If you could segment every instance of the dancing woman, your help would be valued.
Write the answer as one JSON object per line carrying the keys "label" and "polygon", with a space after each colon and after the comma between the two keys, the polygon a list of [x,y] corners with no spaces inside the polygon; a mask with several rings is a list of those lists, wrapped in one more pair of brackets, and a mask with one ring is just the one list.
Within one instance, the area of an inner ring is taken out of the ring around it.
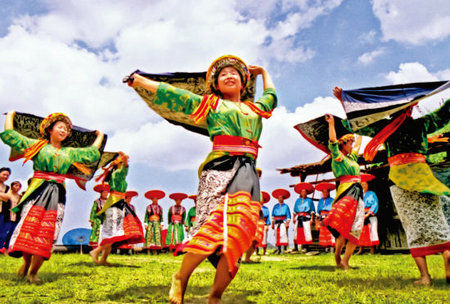
{"label": "dancing woman", "polygon": [[96,192],[100,193],[100,197],[94,201],[91,211],[89,221],[91,225],[91,233],[89,241],[89,246],[93,247],[93,248],[98,246],[99,233],[101,228],[102,216],[96,214],[101,211],[107,199],[109,194],[110,188],[108,184],[98,184],[92,189]]}
{"label": "dancing woman", "polygon": [[[360,147],[362,138],[358,137],[353,151],[354,138],[353,134],[347,134],[343,136],[338,140],[337,139],[333,116],[328,114],[325,118],[329,125],[329,143],[328,147],[331,152],[333,173],[340,183],[336,194],[336,198],[329,213],[322,223],[327,227],[336,239],[335,252],[335,259],[337,267],[346,270],[350,269],[349,260],[357,245],[363,227],[364,217],[363,190],[360,183],[360,167],[357,162],[358,156],[358,151]],[[341,254],[346,241],[348,240],[344,256],[341,260]]]}
{"label": "dancing woman", "polygon": [[[141,223],[134,211],[127,202],[127,186],[126,177],[128,173],[128,161],[129,157],[122,152],[119,152],[119,157],[110,164],[105,170],[106,176],[102,182],[107,182],[110,187],[110,193],[108,198],[101,211],[97,215],[104,215],[102,226],[99,238],[99,246],[90,252],[95,264],[99,265],[110,266],[107,259],[113,247],[117,248],[121,246],[145,242]],[[102,255],[100,262],[98,258],[100,254]]]}
{"label": "dancing woman", "polygon": [[40,125],[40,134],[42,138],[38,140],[24,136],[13,129],[13,121],[15,112],[8,112],[5,123],[5,131],[0,134],[0,138],[15,151],[23,153],[23,157],[27,160],[32,160],[34,172],[33,178],[27,190],[16,207],[12,211],[17,212],[22,208],[21,219],[15,229],[10,241],[9,254],[14,257],[19,257],[23,256],[24,262],[18,273],[20,277],[26,277],[30,283],[42,283],[37,274],[44,261],[50,259],[53,243],[57,240],[64,215],[65,203],[65,178],[70,166],[74,165],[78,168],[83,168],[82,164],[96,162],[100,157],[99,149],[103,139],[103,134],[97,130],[97,137],[92,146],[84,148],[64,147],[64,141],[70,136],[72,125],[70,118],[61,113],[53,113],[46,117]]}
{"label": "dancing woman", "polygon": [[[387,152],[390,169],[389,178],[394,184],[389,188],[396,208],[405,231],[408,245],[411,254],[420,272],[420,278],[414,284],[423,285],[431,285],[431,280],[426,261],[426,256],[439,253],[443,254],[447,283],[450,283],[450,228],[444,215],[441,202],[439,196],[450,196],[450,189],[435,178],[425,158],[428,151],[427,135],[436,131],[446,126],[450,119],[450,99],[447,99],[441,107],[433,112],[416,119],[411,118],[412,106],[401,111],[390,119],[384,119],[358,130],[358,134],[374,137],[365,148],[364,157],[369,160],[373,159],[381,144],[385,145]],[[334,94],[342,102],[342,89],[335,87]]]}
{"label": "dancing woman", "polygon": [[[209,297],[209,303],[219,303],[224,291],[237,272],[241,255],[249,247],[256,228],[260,206],[260,194],[259,183],[255,168],[255,163],[259,146],[258,142],[262,129],[262,117],[268,118],[276,105],[276,96],[274,86],[269,75],[262,67],[254,66],[248,67],[242,60],[235,56],[227,55],[216,59],[209,68],[206,77],[207,87],[211,94],[202,96],[133,74],[129,79],[129,84],[135,88],[141,87],[157,94],[153,102],[168,107],[172,110],[192,116],[197,123],[206,120],[209,135],[213,142],[213,149],[199,169],[200,177],[197,206],[197,232],[182,250],[187,253],[184,257],[180,270],[175,274],[169,295],[171,303],[182,303],[189,278],[193,271],[207,256],[217,268],[213,287]],[[249,82],[250,74],[263,76],[264,88],[263,96],[254,103],[241,100],[241,94]]]}

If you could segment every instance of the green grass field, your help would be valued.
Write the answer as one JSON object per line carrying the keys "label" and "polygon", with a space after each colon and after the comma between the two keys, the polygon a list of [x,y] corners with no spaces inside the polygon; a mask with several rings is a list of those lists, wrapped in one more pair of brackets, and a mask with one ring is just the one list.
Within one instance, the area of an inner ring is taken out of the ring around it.
{"label": "green grass field", "polygon": [[[223,303],[450,303],[450,290],[445,281],[443,267],[443,260],[441,256],[430,256],[428,260],[433,283],[433,287],[416,287],[411,283],[419,274],[410,255],[371,255],[354,256],[350,263],[356,268],[347,272],[336,270],[333,264],[333,258],[329,253],[317,256],[294,255],[278,256],[264,256],[260,264],[242,265],[238,274],[224,295]],[[0,303],[167,303],[167,297],[171,276],[178,268],[181,262],[181,257],[175,258],[167,254],[156,256],[142,254],[133,256],[111,255],[110,260],[114,267],[93,266],[89,255],[69,254],[54,254],[49,262],[45,263],[39,275],[45,283],[39,286],[31,285],[15,277],[22,260],[4,256],[0,257],[1,268],[0,281]],[[214,268],[205,261],[193,274],[186,294],[186,303],[205,303],[214,277]]]}

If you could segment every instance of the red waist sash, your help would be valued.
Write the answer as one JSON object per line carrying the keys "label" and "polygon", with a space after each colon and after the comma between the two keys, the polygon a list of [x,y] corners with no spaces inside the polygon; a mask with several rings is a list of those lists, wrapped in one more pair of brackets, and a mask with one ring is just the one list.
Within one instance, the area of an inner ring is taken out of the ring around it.
{"label": "red waist sash", "polygon": [[300,216],[310,216],[310,213],[306,212],[298,212],[297,215]]}
{"label": "red waist sash", "polygon": [[159,221],[160,219],[161,218],[157,215],[151,215],[149,218],[150,221]]}
{"label": "red waist sash", "polygon": [[350,183],[361,182],[361,177],[358,175],[345,175],[338,177],[338,180],[342,183]]}
{"label": "red waist sash", "polygon": [[126,198],[126,193],[115,191],[111,191],[110,194],[121,198],[124,199]]}
{"label": "red waist sash", "polygon": [[60,174],[52,172],[35,171],[33,175],[33,178],[43,179],[47,181],[53,180],[57,182],[58,183],[62,183],[64,182],[66,178],[70,178],[70,177],[64,174]]}
{"label": "red waist sash", "polygon": [[331,211],[322,210],[320,212],[321,217],[322,215],[326,215]]}
{"label": "red waist sash", "polygon": [[425,156],[419,153],[403,153],[388,158],[388,162],[390,167],[398,165],[400,165],[412,163],[426,163],[426,161]]}
{"label": "red waist sash", "polygon": [[283,221],[286,220],[287,217],[285,216],[275,216],[274,219],[274,221],[283,220]]}
{"label": "red waist sash", "polygon": [[191,222],[195,222],[196,221],[196,217],[194,216],[190,218],[190,220]]}
{"label": "red waist sash", "polygon": [[175,223],[181,223],[182,221],[182,216],[180,215],[172,215],[171,217],[171,221]]}
{"label": "red waist sash", "polygon": [[251,154],[255,158],[257,158],[259,145],[257,141],[251,140],[243,137],[226,135],[216,135],[213,139],[213,146],[212,151],[219,151],[228,152],[232,155],[242,155],[245,153]]}

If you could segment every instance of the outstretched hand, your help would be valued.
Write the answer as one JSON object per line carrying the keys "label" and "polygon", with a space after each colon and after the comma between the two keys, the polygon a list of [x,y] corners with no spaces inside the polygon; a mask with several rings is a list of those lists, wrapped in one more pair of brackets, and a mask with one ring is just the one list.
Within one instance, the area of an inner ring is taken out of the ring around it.
{"label": "outstretched hand", "polygon": [[326,114],[325,117],[326,122],[328,122],[330,124],[334,124],[334,119],[333,115],[329,114]]}
{"label": "outstretched hand", "polygon": [[253,75],[259,75],[263,73],[264,72],[264,68],[260,66],[250,65],[249,66],[249,72]]}
{"label": "outstretched hand", "polygon": [[336,86],[333,88],[333,92],[334,96],[342,102],[342,88],[340,88]]}

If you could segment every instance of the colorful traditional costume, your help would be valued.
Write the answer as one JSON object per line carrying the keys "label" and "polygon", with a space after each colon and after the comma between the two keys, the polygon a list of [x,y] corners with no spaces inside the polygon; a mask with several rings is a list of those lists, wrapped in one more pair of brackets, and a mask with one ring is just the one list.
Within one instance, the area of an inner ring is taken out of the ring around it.
{"label": "colorful traditional costume", "polygon": [[[169,249],[175,249],[178,245],[182,243],[184,239],[184,228],[186,216],[186,210],[183,206],[179,205],[174,205],[169,208],[168,215],[168,222],[169,222],[167,235],[165,245],[169,247]],[[185,193],[172,193],[169,197],[175,200],[182,200],[188,197]]]}
{"label": "colorful traditional costume", "polygon": [[[144,248],[155,250],[160,250],[163,246],[163,242],[161,230],[161,224],[163,220],[163,210],[161,206],[157,203],[152,202],[152,203],[148,205],[146,209],[144,223],[146,224],[146,228],[145,241]],[[145,193],[145,197],[151,200],[156,199],[161,199],[165,197],[165,193],[160,190],[151,190]]]}
{"label": "colorful traditional costume", "polygon": [[[89,246],[93,247],[97,247],[98,243],[101,226],[103,216],[96,214],[101,211],[107,199],[103,199],[100,197],[94,201],[91,211],[89,220],[91,223],[91,233],[89,241]],[[94,191],[101,193],[101,192],[105,191],[109,192],[110,188],[108,184],[99,184],[94,187]]]}
{"label": "colorful traditional costume", "polygon": [[109,180],[107,180],[110,186],[110,194],[104,206],[98,215],[104,214],[104,218],[102,222],[102,227],[99,239],[101,246],[111,244],[113,248],[139,243],[143,243],[145,241],[141,222],[132,208],[125,201],[127,194],[126,190],[128,185],[126,181],[126,177],[128,172],[128,167],[118,162],[118,165],[113,167]]}
{"label": "colorful traditional costume", "polygon": [[[288,238],[288,223],[291,218],[291,213],[288,205],[283,202],[283,203],[276,204],[273,208],[272,213],[272,222],[275,227],[275,233],[276,245],[277,247],[284,246],[288,246],[289,241]],[[272,192],[272,196],[277,199],[281,196],[285,199],[289,198],[290,194],[287,190],[281,189],[277,189]]]}
{"label": "colorful traditional costume", "polygon": [[[197,224],[196,215],[196,206],[194,206],[190,208],[187,215],[186,222],[187,234],[186,239],[189,240],[192,238],[193,234],[192,232],[194,228]],[[197,198],[197,195],[190,195],[189,198],[193,199],[196,205]]]}
{"label": "colorful traditional costume", "polygon": [[[327,216],[331,209],[334,198],[328,197],[326,198],[322,197],[318,203],[317,212],[319,216],[320,221],[319,232],[319,245],[324,247],[333,246],[335,245],[335,239],[331,233],[326,226],[322,224],[323,221]],[[326,190],[330,191],[336,189],[335,184],[323,182],[316,185],[316,191],[322,191]]]}
{"label": "colorful traditional costume", "polygon": [[[419,257],[442,252],[450,249],[450,229],[443,213],[442,204],[438,196],[445,195],[450,195],[450,189],[435,178],[425,159],[428,149],[427,134],[432,133],[447,125],[450,118],[450,99],[448,99],[440,109],[417,119],[412,119],[408,110],[400,114],[394,121],[399,119],[403,121],[384,142],[387,151],[390,168],[389,177],[394,183],[390,188],[392,197],[401,221],[406,233],[407,240],[410,251],[413,257]],[[386,126],[391,126],[392,120],[383,119],[356,131],[357,133],[373,137],[385,131]]]}
{"label": "colorful traditional costume", "polygon": [[374,246],[379,244],[378,231],[378,223],[377,219],[376,214],[378,210],[378,199],[374,191],[368,191],[364,194],[363,198],[365,210],[365,215],[370,214],[368,218],[364,222],[364,226],[359,241],[359,246]]}
{"label": "colorful traditional costume", "polygon": [[[76,163],[78,167],[82,168],[79,163],[91,163],[99,160],[100,154],[97,147],[91,146],[84,148],[62,147],[58,149],[42,139],[38,140],[27,137],[14,130],[10,129],[0,133],[1,139],[15,151],[21,153],[25,158],[33,160],[34,175],[27,190],[16,207],[11,210],[17,212],[21,210],[21,218],[15,229],[10,241],[9,254],[14,257],[21,257],[23,253],[41,256],[46,260],[50,258],[53,244],[57,240],[63,220],[66,200],[65,179],[73,177],[66,175],[70,167]],[[62,121],[66,123],[68,131],[71,131],[72,125],[69,118],[61,113],[55,113],[50,115],[42,121],[40,129],[41,136],[45,136],[47,128],[56,121]]]}
{"label": "colorful traditional costume", "polygon": [[[256,231],[256,225],[260,208],[260,196],[259,181],[255,169],[255,163],[259,147],[258,143],[262,130],[262,118],[268,118],[276,105],[275,89],[270,88],[264,91],[262,97],[254,103],[248,100],[237,102],[222,99],[213,94],[201,96],[161,82],[153,99],[145,101],[153,108],[165,108],[165,112],[174,113],[187,116],[194,122],[189,126],[206,129],[213,143],[212,150],[198,170],[200,178],[196,214],[197,225],[193,230],[194,238],[179,250],[209,256],[210,261],[216,266],[222,253],[226,256],[230,273],[234,275],[238,269],[238,260],[249,246]],[[240,73],[244,90],[250,80],[250,74],[245,63],[236,56],[222,56],[212,63],[206,76],[206,92],[218,94],[216,79],[222,68],[232,66]],[[143,97],[146,93],[141,88],[136,89]]]}
{"label": "colorful traditional costume", "polygon": [[267,207],[263,205],[270,201],[270,194],[264,191],[261,192],[262,196],[262,200],[263,206],[261,207],[259,220],[258,221],[258,231],[257,235],[263,234],[262,235],[258,237],[258,242],[257,247],[260,248],[267,248],[268,229],[271,224],[270,215],[270,211],[268,207]]}
{"label": "colorful traditional costume", "polygon": [[[294,243],[298,245],[305,245],[312,244],[311,223],[312,218],[315,213],[315,207],[313,202],[311,198],[305,198],[299,197],[296,201],[294,205],[294,213],[296,217],[297,222],[297,226],[295,230]],[[314,187],[308,183],[299,183],[294,187],[294,191],[300,194],[302,189],[306,190],[308,194],[312,193],[314,191]]]}
{"label": "colorful traditional costume", "polygon": [[[350,242],[357,244],[363,227],[364,219],[364,206],[362,198],[363,191],[360,182],[360,168],[357,162],[358,156],[354,150],[346,156],[340,151],[338,142],[334,142],[330,141],[328,147],[331,152],[332,162],[331,166],[333,173],[340,183],[336,194],[336,198],[329,213],[322,223],[328,228],[335,238],[341,235]],[[345,135],[341,140],[345,141],[349,139],[349,135]]]}

